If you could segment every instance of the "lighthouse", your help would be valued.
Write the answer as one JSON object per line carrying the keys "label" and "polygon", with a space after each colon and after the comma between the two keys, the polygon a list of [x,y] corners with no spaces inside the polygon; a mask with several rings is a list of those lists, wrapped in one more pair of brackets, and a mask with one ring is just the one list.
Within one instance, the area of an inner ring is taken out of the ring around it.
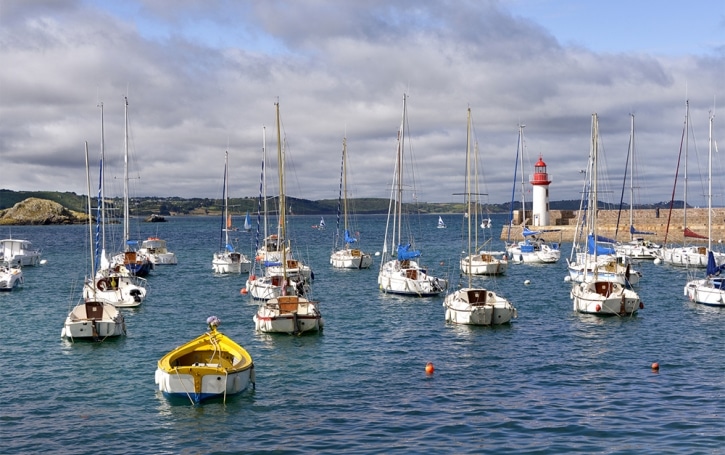
{"label": "lighthouse", "polygon": [[532,207],[533,226],[548,226],[550,221],[549,214],[549,185],[551,182],[547,173],[546,164],[540,155],[539,159],[534,168],[533,179],[529,182],[533,185]]}

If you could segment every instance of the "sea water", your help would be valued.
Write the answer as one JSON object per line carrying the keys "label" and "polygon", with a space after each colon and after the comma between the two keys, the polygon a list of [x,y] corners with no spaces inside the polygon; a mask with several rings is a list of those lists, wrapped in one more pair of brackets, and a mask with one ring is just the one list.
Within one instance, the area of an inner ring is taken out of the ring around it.
{"label": "sea water", "polygon": [[[90,266],[87,226],[13,226],[12,237],[28,239],[43,250],[44,266],[24,268],[25,284],[21,290],[0,294],[0,350],[2,357],[0,432],[1,453],[125,454],[234,453],[690,453],[721,453],[725,444],[724,411],[725,310],[690,304],[683,295],[687,271],[645,261],[637,264],[644,276],[638,291],[646,307],[637,316],[601,318],[573,313],[565,276],[571,239],[564,239],[562,261],[552,265],[511,264],[505,277],[475,279],[477,285],[490,287],[514,302],[519,314],[511,325],[495,327],[458,326],[445,323],[441,297],[420,299],[382,294],[376,285],[379,255],[370,270],[337,270],[328,265],[337,221],[329,219],[325,230],[313,229],[319,217],[298,215],[288,219],[297,254],[314,268],[313,298],[319,300],[326,327],[321,334],[289,335],[256,333],[252,319],[258,305],[239,293],[247,276],[213,276],[211,258],[220,245],[220,221],[211,217],[169,217],[167,223],[140,223],[138,237],[159,236],[178,255],[178,266],[158,266],[148,280],[149,296],[138,309],[123,309],[129,336],[101,343],[64,341],[59,337],[65,317],[78,298],[81,280]],[[256,387],[236,396],[196,406],[165,400],[154,383],[155,362],[169,350],[203,333],[208,315],[222,319],[220,330],[245,347],[255,359]],[[448,229],[437,229],[437,216],[419,216],[416,243],[430,272],[458,282],[458,260],[463,249],[462,215],[442,215]],[[358,216],[359,245],[371,254],[382,250],[385,216]],[[251,255],[256,234],[241,232],[235,234],[240,250]],[[504,250],[498,235],[507,216],[494,216],[492,248]],[[433,362],[435,373],[425,374],[426,362]],[[657,373],[650,368],[655,361],[661,366]]]}

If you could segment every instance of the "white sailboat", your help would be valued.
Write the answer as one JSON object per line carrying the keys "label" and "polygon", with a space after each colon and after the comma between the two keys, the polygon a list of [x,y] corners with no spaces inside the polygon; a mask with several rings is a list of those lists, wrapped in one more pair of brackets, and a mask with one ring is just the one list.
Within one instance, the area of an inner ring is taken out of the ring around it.
{"label": "white sailboat", "polygon": [[403,228],[409,224],[403,221],[404,214],[403,207],[403,157],[405,149],[405,141],[407,121],[407,96],[404,93],[401,126],[398,136],[397,148],[393,182],[391,186],[391,194],[381,261],[378,277],[378,284],[381,292],[411,296],[425,297],[438,295],[446,291],[449,281],[428,274],[427,269],[421,266],[417,260],[421,255],[420,251],[415,249],[411,233],[408,233],[408,240],[404,240]]}
{"label": "white sailboat", "polygon": [[[517,310],[508,300],[491,289],[472,286],[472,275],[469,267],[466,274],[467,285],[446,296],[443,303],[445,309],[445,320],[452,323],[478,325],[495,325],[508,323],[513,318],[517,317]],[[477,177],[474,170],[478,168],[474,164],[477,158],[471,156],[471,108],[468,109],[466,160],[466,176],[465,185],[466,217],[468,237],[467,242],[467,251],[468,257],[472,256],[472,235],[477,229],[477,222],[475,218],[478,204]]]}
{"label": "white sailboat", "polygon": [[125,126],[124,131],[124,193],[123,204],[124,208],[123,221],[123,231],[124,251],[114,256],[111,260],[111,268],[118,267],[125,267],[132,276],[143,277],[148,276],[154,265],[152,264],[148,257],[138,251],[139,245],[137,240],[131,240],[130,235],[129,189],[128,184],[129,180],[128,165],[128,98],[124,97]]}
{"label": "white sailboat", "polygon": [[244,230],[247,232],[251,231],[252,227],[250,215],[248,211],[247,211],[244,222]]}
{"label": "white sailboat", "polygon": [[696,279],[692,279],[684,286],[684,294],[693,302],[709,306],[725,307],[725,277],[721,276],[723,269],[725,269],[725,265],[717,265],[715,256],[712,250],[712,169],[713,135],[712,131],[713,125],[714,115],[711,111],[709,122],[709,141],[708,202],[708,261],[705,278]]}
{"label": "white sailboat", "polygon": [[591,269],[591,274],[585,274],[581,282],[575,282],[572,286],[570,297],[573,303],[573,310],[580,313],[600,315],[633,315],[643,306],[637,293],[623,284],[615,281],[601,279],[598,264],[598,256],[600,249],[596,243],[598,236],[597,228],[598,179],[598,118],[596,112],[592,117],[592,137],[589,162],[588,176],[589,180],[588,191],[587,232],[593,248],[585,251],[582,263]]}
{"label": "white sailboat", "polygon": [[[519,129],[517,152],[517,158],[515,166],[514,179],[514,189],[516,185],[516,177],[518,165],[520,161],[521,171],[521,179],[520,183],[521,187],[522,213],[522,234],[524,240],[516,242],[511,240],[511,234],[512,222],[508,226],[508,237],[506,243],[506,249],[508,257],[513,263],[536,264],[549,264],[558,262],[561,256],[561,249],[560,251],[561,239],[558,243],[546,241],[542,235],[546,232],[560,232],[561,237],[561,231],[553,230],[543,230],[531,231],[527,226],[525,194],[525,184],[523,167],[525,147],[523,130],[526,125],[520,124]],[[513,213],[513,196],[515,193],[515,188],[512,192],[511,213]]]}
{"label": "white sailboat", "polygon": [[236,251],[235,247],[231,244],[229,233],[232,229],[230,216],[228,206],[228,152],[225,150],[225,158],[223,195],[224,205],[222,216],[221,241],[221,249],[213,255],[212,263],[212,267],[215,274],[237,274],[249,272],[251,267],[251,261],[244,255],[240,252]]}
{"label": "white sailboat", "polygon": [[[92,295],[85,297],[67,315],[60,337],[73,340],[78,339],[90,339],[96,341],[101,341],[106,338],[111,337],[126,336],[126,330],[124,317],[115,306]],[[88,191],[88,212],[89,242],[93,245],[92,213],[90,194],[90,175],[88,161],[88,146],[86,141],[85,148],[87,181]],[[91,280],[94,274],[95,268],[94,254],[90,251],[91,265]]]}
{"label": "white sailboat", "polygon": [[[343,138],[340,190],[338,202],[338,212],[336,233],[334,239],[334,243],[333,252],[330,258],[330,264],[336,268],[359,269],[367,269],[373,264],[372,256],[368,253],[363,252],[360,248],[352,248],[351,246],[359,241],[356,237],[352,236],[350,232],[348,216],[347,179],[347,153],[346,138]],[[342,207],[342,214],[343,230],[342,239],[344,242],[343,247],[338,249],[338,242],[341,241],[340,230],[340,213]]]}
{"label": "white sailboat", "polygon": [[634,195],[635,143],[634,114],[630,114],[631,118],[630,135],[628,159],[631,163],[630,167],[632,170],[630,173],[630,196],[629,227],[630,241],[626,243],[616,243],[615,249],[618,256],[626,256],[635,259],[655,259],[661,246],[647,240],[639,236],[646,235],[654,235],[654,233],[637,230],[634,225]]}
{"label": "white sailboat", "polygon": [[[687,218],[687,203],[688,187],[687,183],[688,167],[689,135],[689,100],[687,100],[683,136],[685,140],[685,149],[684,170],[685,180],[683,196],[683,234],[685,242],[680,246],[666,246],[669,229],[669,224],[668,222],[665,234],[664,246],[658,251],[658,257],[663,263],[675,266],[707,268],[708,262],[708,249],[705,245],[701,245],[709,238],[695,232],[688,227]],[[717,252],[713,252],[713,257],[717,265],[722,265],[725,261],[725,254]],[[699,245],[690,243],[690,241],[699,242]],[[672,201],[670,207],[670,214],[672,210]]]}
{"label": "white sailboat", "polygon": [[143,302],[147,294],[146,279],[132,275],[123,263],[112,265],[109,261],[106,251],[106,241],[105,172],[105,141],[103,113],[103,103],[99,103],[101,114],[101,152],[99,176],[99,194],[97,210],[95,252],[93,265],[97,270],[93,270],[89,277],[84,280],[83,293],[84,298],[102,302],[118,307],[137,307]]}
{"label": "white sailboat", "polygon": [[440,229],[445,229],[446,227],[446,225],[441,216],[439,216],[438,219],[437,228]]}
{"label": "white sailboat", "polygon": [[[324,323],[319,307],[319,303],[297,293],[296,285],[290,280],[287,274],[287,262],[286,249],[282,248],[280,295],[271,298],[260,304],[253,318],[256,330],[267,333],[286,333],[297,334],[310,331],[318,331],[322,330]],[[285,239],[286,229],[285,182],[285,165],[284,156],[282,151],[279,103],[275,103],[276,111],[278,169],[280,217],[279,221],[280,237]]]}

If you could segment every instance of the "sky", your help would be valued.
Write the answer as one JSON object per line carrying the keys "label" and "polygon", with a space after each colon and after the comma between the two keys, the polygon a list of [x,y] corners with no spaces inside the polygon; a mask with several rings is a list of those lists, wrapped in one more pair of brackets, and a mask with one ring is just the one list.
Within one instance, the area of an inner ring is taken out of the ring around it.
{"label": "sky", "polygon": [[[478,145],[482,190],[492,204],[521,198],[514,188],[519,126],[525,124],[523,166],[527,181],[540,155],[548,166],[551,200],[579,200],[590,147],[592,113],[598,114],[603,169],[612,200],[619,200],[625,171],[634,177],[636,204],[671,200],[688,100],[690,113],[688,141],[688,203],[704,204],[703,179],[707,179],[709,112],[714,111],[713,138],[725,145],[725,117],[718,106],[725,98],[725,0],[700,0],[695,2],[554,0],[367,1],[317,0],[98,0],[0,0],[0,189],[65,191],[87,194],[84,143],[88,143],[95,189],[103,136],[105,145],[106,195],[121,195],[124,165],[124,99],[128,99],[128,141],[131,196],[222,197],[225,150],[229,152],[229,192],[232,197],[258,197],[263,145],[267,144],[268,172],[276,172],[276,102],[279,106],[286,161],[287,196],[309,199],[338,199],[342,143],[347,138],[349,197],[389,197],[405,93],[406,97],[408,144],[413,155],[406,162],[406,190],[421,202],[460,202],[465,172],[467,108],[472,109],[473,139]],[[632,113],[635,119],[635,156],[627,167]],[[719,154],[714,154],[713,174],[723,176]]]}

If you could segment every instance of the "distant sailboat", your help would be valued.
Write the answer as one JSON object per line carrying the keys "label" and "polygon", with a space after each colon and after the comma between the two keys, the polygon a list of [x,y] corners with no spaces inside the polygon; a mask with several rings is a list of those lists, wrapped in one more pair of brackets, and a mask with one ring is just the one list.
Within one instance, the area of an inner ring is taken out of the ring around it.
{"label": "distant sailboat", "polygon": [[321,219],[318,226],[318,229],[323,230],[325,227],[325,222],[324,217],[321,217]]}
{"label": "distant sailboat", "polygon": [[440,216],[439,217],[437,227],[439,229],[445,229],[446,227],[446,225]]}
{"label": "distant sailboat", "polygon": [[252,226],[251,221],[251,220],[248,210],[245,217],[244,226],[244,230],[248,232],[251,231]]}

